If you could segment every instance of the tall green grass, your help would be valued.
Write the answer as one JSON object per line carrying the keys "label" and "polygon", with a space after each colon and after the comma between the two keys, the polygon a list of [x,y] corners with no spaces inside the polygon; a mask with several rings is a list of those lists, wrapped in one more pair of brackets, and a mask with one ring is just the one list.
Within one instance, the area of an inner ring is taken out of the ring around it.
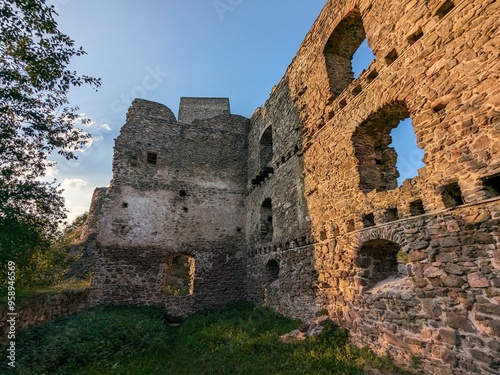
{"label": "tall green grass", "polygon": [[285,344],[279,341],[278,336],[298,327],[301,322],[280,316],[265,308],[249,305],[237,305],[222,310],[195,314],[187,319],[179,328],[165,326],[163,311],[152,308],[99,308],[29,330],[20,338],[22,342],[18,348],[18,374],[87,374],[94,375],[122,374],[137,375],[172,374],[177,375],[216,374],[241,375],[276,374],[296,375],[323,374],[364,374],[367,367],[374,367],[382,370],[382,374],[404,374],[386,359],[378,358],[369,350],[356,348],[348,344],[348,333],[332,324],[328,324],[322,336],[305,341]]}
{"label": "tall green grass", "polygon": [[16,373],[20,375],[71,374],[90,365],[100,368],[111,368],[117,364],[126,363],[130,358],[148,355],[160,355],[168,350],[171,339],[163,324],[163,312],[158,309],[145,307],[133,308],[116,307],[112,308],[98,308],[61,319],[55,322],[31,328],[19,336],[16,353],[18,361]]}

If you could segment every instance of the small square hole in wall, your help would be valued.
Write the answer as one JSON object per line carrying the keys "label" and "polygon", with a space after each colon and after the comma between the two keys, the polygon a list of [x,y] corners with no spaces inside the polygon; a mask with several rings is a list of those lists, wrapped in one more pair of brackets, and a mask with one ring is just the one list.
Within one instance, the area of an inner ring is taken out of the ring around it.
{"label": "small square hole in wall", "polygon": [[385,60],[387,65],[389,65],[393,63],[398,57],[398,53],[397,53],[396,49],[394,49],[386,55]]}
{"label": "small square hole in wall", "polygon": [[440,19],[442,18],[451,11],[454,7],[455,6],[453,1],[449,0],[446,0],[437,10],[435,15],[437,15]]}
{"label": "small square hole in wall", "polygon": [[488,191],[490,197],[496,197],[500,196],[500,174],[497,174],[483,179],[483,184],[486,188]]}
{"label": "small square hole in wall", "polygon": [[376,77],[377,79],[378,74],[377,70],[374,70],[370,72],[367,77],[368,82],[370,82],[374,80]]}
{"label": "small square hole in wall", "polygon": [[357,85],[352,91],[352,95],[355,96],[356,96],[360,93],[362,92],[362,88],[361,85]]}
{"label": "small square hole in wall", "polygon": [[122,205],[123,208],[127,208],[128,207],[128,203],[127,202],[123,202]]}
{"label": "small square hole in wall", "polygon": [[364,228],[375,226],[375,223],[374,214],[372,213],[368,214],[363,216],[363,222]]}
{"label": "small square hole in wall", "polygon": [[347,104],[346,100],[344,99],[342,100],[341,100],[339,104],[340,108],[344,108]]}
{"label": "small square hole in wall", "polygon": [[464,203],[460,187],[459,187],[458,183],[452,183],[442,187],[441,192],[442,199],[445,206],[447,208],[458,206],[464,204]]}
{"label": "small square hole in wall", "polygon": [[179,196],[181,197],[185,197],[187,194],[188,193],[184,190],[180,190],[179,192]]}
{"label": "small square hole in wall", "polygon": [[386,212],[386,219],[388,222],[395,221],[399,219],[398,209],[394,207],[395,208],[389,208]]}
{"label": "small square hole in wall", "polygon": [[416,216],[424,214],[425,212],[422,200],[418,199],[410,203],[410,215],[412,216]]}
{"label": "small square hole in wall", "polygon": [[150,164],[156,165],[157,163],[157,153],[152,152],[148,152],[147,155],[147,163]]}
{"label": "small square hole in wall", "polygon": [[420,39],[423,35],[423,33],[421,29],[419,28],[416,32],[410,35],[407,40],[408,40],[409,45],[411,45],[413,44]]}

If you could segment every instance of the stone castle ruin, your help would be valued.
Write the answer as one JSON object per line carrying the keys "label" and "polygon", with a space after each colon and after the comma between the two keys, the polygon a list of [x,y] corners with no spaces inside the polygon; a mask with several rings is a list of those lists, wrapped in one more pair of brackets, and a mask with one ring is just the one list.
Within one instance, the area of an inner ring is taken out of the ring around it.
{"label": "stone castle ruin", "polygon": [[[185,315],[198,310],[244,300],[264,303],[283,314],[308,320],[319,310],[326,309],[332,319],[350,330],[353,341],[408,363],[418,357],[425,373],[449,374],[498,373],[500,366],[500,31],[500,3],[494,0],[409,0],[401,1],[329,0],[284,75],[264,105],[256,110],[250,119],[231,114],[227,98],[181,98],[178,120],[165,105],[137,99],[133,102],[115,146],[112,184],[95,192],[90,213],[87,246],[93,250],[92,296],[98,304],[152,304],[162,306],[172,315]],[[417,176],[398,184],[397,156],[391,145],[391,131],[403,120],[410,121],[419,147],[425,154]],[[356,80],[350,67],[353,55],[365,38],[376,58]]]}

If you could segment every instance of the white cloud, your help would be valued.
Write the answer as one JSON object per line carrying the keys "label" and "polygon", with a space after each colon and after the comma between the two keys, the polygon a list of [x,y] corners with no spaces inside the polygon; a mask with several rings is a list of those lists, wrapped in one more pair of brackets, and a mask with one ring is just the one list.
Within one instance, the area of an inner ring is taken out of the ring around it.
{"label": "white cloud", "polygon": [[65,179],[64,180],[61,185],[63,189],[68,190],[79,190],[84,186],[88,183],[87,182],[81,179],[77,179]]}
{"label": "white cloud", "polygon": [[[111,126],[107,123],[98,123],[94,120],[88,119],[85,113],[80,113],[77,117],[73,122],[73,125],[81,127],[86,129],[86,131],[92,131],[90,130],[99,131],[111,131]],[[85,118],[86,119],[88,120],[84,122]]]}
{"label": "white cloud", "polygon": [[68,212],[66,220],[68,224],[71,224],[76,218],[89,210],[89,206],[79,205],[66,202],[66,208],[67,208],[69,212]]}
{"label": "white cloud", "polygon": [[52,165],[48,166],[45,172],[45,176],[48,177],[52,177],[56,176],[59,172],[59,171],[55,165]]}

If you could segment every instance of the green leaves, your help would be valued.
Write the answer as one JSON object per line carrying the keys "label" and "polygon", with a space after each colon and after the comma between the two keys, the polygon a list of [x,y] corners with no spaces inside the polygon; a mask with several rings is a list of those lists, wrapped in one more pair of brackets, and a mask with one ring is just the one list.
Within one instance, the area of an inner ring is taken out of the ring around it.
{"label": "green leaves", "polygon": [[[67,66],[74,56],[81,56],[86,52],[80,47],[75,47],[74,41],[57,29],[54,8],[46,5],[45,0],[3,0],[0,4],[0,108],[0,170],[11,169],[20,182],[45,175],[47,155],[55,151],[69,159],[76,158],[74,152],[82,147],[89,140],[89,135],[74,128],[78,118],[77,108],[69,108],[67,94],[71,87],[87,84],[96,88],[100,87],[100,80],[87,76],[80,76],[74,71],[69,70]],[[1,211],[5,204],[9,207],[24,199],[21,195],[10,195],[5,202],[0,199],[0,221],[6,218],[6,213]],[[56,211],[59,217],[64,217],[62,206]],[[0,173],[0,181],[6,177]]]}
{"label": "green leaves", "polygon": [[[79,119],[78,108],[70,108],[67,96],[70,87],[88,84],[98,89],[101,80],[92,77],[80,76],[67,68],[73,56],[80,56],[85,53],[81,47],[76,47],[72,39],[58,30],[53,7],[47,5],[45,0],[1,0],[0,5],[0,234],[0,257],[21,263],[35,254],[40,245],[56,233],[59,225],[65,217],[64,201],[61,197],[61,191],[57,185],[40,181],[50,163],[46,160],[50,154],[56,152],[68,159],[76,159],[75,152],[87,143],[90,136],[74,126]],[[38,242],[31,235],[37,234]],[[14,242],[18,249],[13,248]]]}

